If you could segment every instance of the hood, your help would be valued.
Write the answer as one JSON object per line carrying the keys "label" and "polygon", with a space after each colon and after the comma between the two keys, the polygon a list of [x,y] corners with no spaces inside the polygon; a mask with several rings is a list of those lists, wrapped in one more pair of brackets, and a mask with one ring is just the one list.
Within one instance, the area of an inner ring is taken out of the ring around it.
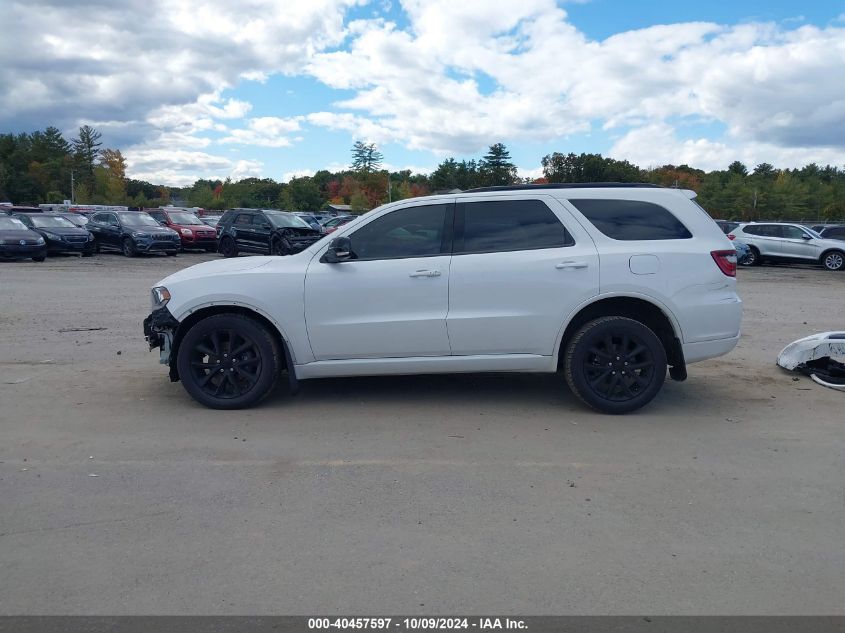
{"label": "hood", "polygon": [[246,271],[264,266],[273,261],[277,261],[280,257],[262,256],[246,257],[216,260],[202,263],[181,270],[159,281],[156,286],[168,286],[168,284],[177,283],[193,279]]}
{"label": "hood", "polygon": [[0,239],[9,240],[18,240],[22,239],[31,240],[36,240],[41,239],[41,235],[29,229],[0,229]]}
{"label": "hood", "polygon": [[38,227],[33,230],[43,233],[49,233],[62,236],[87,236],[89,232],[85,229],[78,227]]}

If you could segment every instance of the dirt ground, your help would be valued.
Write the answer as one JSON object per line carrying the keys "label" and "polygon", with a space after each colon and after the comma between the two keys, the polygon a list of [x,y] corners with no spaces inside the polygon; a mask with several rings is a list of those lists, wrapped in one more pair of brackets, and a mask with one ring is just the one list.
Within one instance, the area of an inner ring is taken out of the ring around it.
{"label": "dirt ground", "polygon": [[194,403],[147,350],[140,326],[149,309],[148,288],[167,273],[214,256],[185,254],[177,258],[103,256],[0,263],[0,614],[360,614],[410,613],[627,614],[845,614],[845,496],[845,395],[781,371],[773,362],[785,343],[814,332],[845,328],[845,275],[812,268],[768,267],[740,270],[740,291],[745,303],[743,337],[737,349],[726,357],[692,366],[687,383],[668,383],[653,404],[637,414],[616,418],[587,411],[569,394],[560,375],[471,375],[306,381],[295,398],[280,390],[259,408],[242,412],[209,411]]}

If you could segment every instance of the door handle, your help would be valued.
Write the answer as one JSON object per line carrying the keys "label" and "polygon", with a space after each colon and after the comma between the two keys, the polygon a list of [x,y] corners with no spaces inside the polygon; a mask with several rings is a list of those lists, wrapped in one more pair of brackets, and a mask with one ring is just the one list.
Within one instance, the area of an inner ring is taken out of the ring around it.
{"label": "door handle", "polygon": [[414,272],[409,274],[409,277],[437,277],[441,275],[441,271],[437,270],[418,270]]}
{"label": "door handle", "polygon": [[555,268],[560,270],[565,269],[584,269],[588,267],[588,263],[581,261],[564,261],[556,264]]}

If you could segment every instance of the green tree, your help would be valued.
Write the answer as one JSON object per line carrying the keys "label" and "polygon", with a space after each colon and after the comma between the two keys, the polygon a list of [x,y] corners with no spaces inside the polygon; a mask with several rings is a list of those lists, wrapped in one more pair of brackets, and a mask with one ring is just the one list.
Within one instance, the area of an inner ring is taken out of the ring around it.
{"label": "green tree", "polygon": [[503,143],[497,143],[490,146],[487,153],[481,161],[480,166],[483,181],[489,186],[504,185],[514,184],[518,179],[517,168],[511,161],[510,153]]}
{"label": "green tree", "polygon": [[311,177],[302,177],[291,179],[280,195],[279,202],[281,208],[296,211],[305,211],[316,210],[320,208],[324,202],[324,198],[318,185]]}
{"label": "green tree", "polygon": [[89,184],[93,184],[95,163],[99,153],[99,148],[102,144],[100,141],[102,134],[89,125],[84,125],[79,128],[79,133],[78,137],[72,140],[72,145],[78,166],[81,172],[80,179]]}
{"label": "green tree", "polygon": [[353,158],[351,167],[353,171],[364,174],[379,170],[384,156],[377,150],[376,144],[372,143],[367,144],[362,141],[356,141],[353,146],[352,153]]}

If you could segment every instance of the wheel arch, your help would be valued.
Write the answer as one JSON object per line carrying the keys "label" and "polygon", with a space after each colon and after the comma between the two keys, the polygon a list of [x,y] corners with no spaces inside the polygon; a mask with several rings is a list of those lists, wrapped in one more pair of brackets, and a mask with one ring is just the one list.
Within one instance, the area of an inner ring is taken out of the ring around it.
{"label": "wheel arch", "polygon": [[591,302],[582,305],[573,313],[561,331],[555,350],[557,355],[556,362],[559,370],[562,366],[565,347],[577,331],[588,322],[604,316],[618,316],[630,318],[642,323],[651,329],[660,340],[666,352],[667,360],[671,367],[670,374],[674,380],[684,380],[686,376],[686,368],[681,341],[682,333],[679,323],[670,310],[651,298],[628,295],[614,295],[594,298]]}
{"label": "wheel arch", "polygon": [[174,334],[169,362],[170,377],[173,382],[179,380],[176,360],[180,344],[185,335],[194,324],[205,318],[219,314],[238,314],[252,318],[266,327],[282,350],[285,361],[285,368],[288,372],[293,387],[296,383],[295,366],[291,349],[281,327],[271,318],[255,307],[241,304],[227,303],[210,303],[195,307],[181,320]]}

